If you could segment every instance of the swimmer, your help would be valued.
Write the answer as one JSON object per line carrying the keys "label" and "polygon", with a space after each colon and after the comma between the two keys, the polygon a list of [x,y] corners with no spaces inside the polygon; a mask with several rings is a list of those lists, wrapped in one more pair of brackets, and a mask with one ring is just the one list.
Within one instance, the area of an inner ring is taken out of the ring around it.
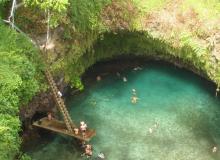
{"label": "swimmer", "polygon": [[88,149],[85,149],[85,153],[87,156],[87,158],[91,157],[93,153],[92,154],[92,150]]}
{"label": "swimmer", "polygon": [[87,159],[88,158],[92,156],[92,146],[88,144],[85,146],[85,155],[87,155]]}
{"label": "swimmer", "polygon": [[136,102],[137,104],[137,101],[139,98],[135,96],[132,96],[131,99],[131,103],[135,104]]}
{"label": "swimmer", "polygon": [[154,127],[155,129],[159,127],[159,123],[157,122],[155,122]]}
{"label": "swimmer", "polygon": [[135,71],[140,70],[142,70],[142,68],[138,66],[139,67],[135,67],[133,70]]}
{"label": "swimmer", "polygon": [[149,133],[152,134],[153,133],[153,129],[151,128],[149,128]]}
{"label": "swimmer", "polygon": [[101,159],[105,159],[105,157],[104,153],[100,152],[98,155],[98,158]]}
{"label": "swimmer", "polygon": [[123,81],[126,82],[127,82],[127,78],[125,77],[123,77]]}
{"label": "swimmer", "polygon": [[136,89],[132,89],[132,92],[135,93],[136,93]]}
{"label": "swimmer", "polygon": [[217,88],[216,89],[216,95],[215,95],[217,98],[218,94],[219,90],[220,91],[219,87]]}
{"label": "swimmer", "polygon": [[101,76],[97,76],[96,79],[97,81],[101,81]]}
{"label": "swimmer", "polygon": [[87,149],[92,149],[92,145],[88,144],[84,147]]}
{"label": "swimmer", "polygon": [[217,152],[217,147],[215,146],[212,148],[212,152],[215,153]]}

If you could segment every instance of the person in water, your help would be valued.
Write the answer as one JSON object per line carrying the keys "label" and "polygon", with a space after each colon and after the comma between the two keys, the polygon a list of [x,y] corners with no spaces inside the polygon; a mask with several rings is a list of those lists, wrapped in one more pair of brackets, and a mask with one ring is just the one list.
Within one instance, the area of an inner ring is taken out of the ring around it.
{"label": "person in water", "polygon": [[138,99],[140,99],[138,97],[134,96],[132,96],[131,99],[131,103],[136,104]]}
{"label": "person in water", "polygon": [[212,152],[215,153],[217,152],[217,147],[215,146],[212,148]]}
{"label": "person in water", "polygon": [[215,95],[217,98],[218,94],[219,90],[220,91],[219,87],[216,88],[216,93]]}
{"label": "person in water", "polygon": [[92,149],[92,145],[88,144],[85,146],[85,148],[90,149]]}
{"label": "person in water", "polygon": [[85,146],[85,154],[87,157],[87,158],[91,157],[93,153],[92,150],[92,145],[88,144]]}
{"label": "person in water", "polygon": [[135,95],[136,95],[136,89],[132,89],[132,94]]}
{"label": "person in water", "polygon": [[142,68],[138,66],[133,69],[134,71],[141,70],[142,70]]}
{"label": "person in water", "polygon": [[149,128],[149,133],[152,134],[153,132],[153,128]]}
{"label": "person in water", "polygon": [[97,157],[100,159],[105,159],[105,157],[104,153],[100,152]]}
{"label": "person in water", "polygon": [[92,145],[89,144],[85,145],[85,141],[83,141],[83,143],[84,153],[80,156],[87,156],[87,158],[91,157],[93,153],[92,150]]}
{"label": "person in water", "polygon": [[159,126],[159,123],[157,122],[155,122],[154,127],[156,130]]}
{"label": "person in water", "polygon": [[97,76],[96,79],[97,81],[101,81],[101,76]]}
{"label": "person in water", "polygon": [[126,82],[127,82],[127,78],[125,77],[123,77],[123,81]]}

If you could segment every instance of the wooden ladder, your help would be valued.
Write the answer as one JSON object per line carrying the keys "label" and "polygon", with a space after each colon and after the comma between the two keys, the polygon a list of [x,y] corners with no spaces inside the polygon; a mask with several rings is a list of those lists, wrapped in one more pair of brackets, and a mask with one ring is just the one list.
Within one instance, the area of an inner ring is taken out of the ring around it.
{"label": "wooden ladder", "polygon": [[63,100],[58,93],[59,91],[51,74],[49,70],[47,69],[46,68],[45,73],[46,77],[51,88],[53,95],[54,98],[56,102],[57,106],[62,114],[64,119],[65,124],[69,132],[73,132],[73,129],[76,127],[72,121],[72,120],[68,112]]}

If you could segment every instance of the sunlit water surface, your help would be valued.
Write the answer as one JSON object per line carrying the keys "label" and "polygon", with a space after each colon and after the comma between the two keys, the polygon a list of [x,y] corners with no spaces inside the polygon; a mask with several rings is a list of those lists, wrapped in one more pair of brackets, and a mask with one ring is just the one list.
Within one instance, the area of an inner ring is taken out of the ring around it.
{"label": "sunlit water surface", "polygon": [[[135,71],[131,69],[123,72],[119,78],[116,74],[110,74],[104,77],[101,81],[96,83],[85,89],[83,94],[73,97],[68,103],[71,108],[71,114],[73,119],[78,123],[82,120],[87,122],[89,127],[96,129],[97,134],[90,143],[94,146],[94,160],[99,152],[103,152],[108,160],[220,160],[220,99],[215,98],[214,86],[208,82],[189,72],[167,65],[154,63],[145,65],[142,70]],[[81,151],[75,142],[68,137],[57,135],[54,139],[47,143],[43,143],[39,142],[39,145],[26,152],[35,160],[79,160],[85,158],[80,156]],[[136,89],[138,100],[137,104],[132,104],[130,100],[132,93],[132,89]],[[212,153],[213,146],[217,146],[219,149],[216,153]],[[122,77],[127,77],[128,82],[123,82]],[[150,128],[154,131],[150,134]]]}

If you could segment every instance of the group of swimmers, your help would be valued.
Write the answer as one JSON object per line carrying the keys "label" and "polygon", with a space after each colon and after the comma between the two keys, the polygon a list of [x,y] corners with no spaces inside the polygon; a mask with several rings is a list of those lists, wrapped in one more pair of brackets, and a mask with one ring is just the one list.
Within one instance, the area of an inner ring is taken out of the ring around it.
{"label": "group of swimmers", "polygon": [[[133,70],[135,71],[142,70],[142,68],[138,66],[136,67],[134,67]],[[101,79],[102,79],[100,75],[99,74],[96,78],[97,81],[101,81]],[[124,75],[122,78],[123,82],[127,82],[127,79]],[[116,72],[116,75],[119,77],[121,77],[121,74],[118,72]]]}
{"label": "group of swimmers", "polygon": [[[80,134],[78,133],[81,132],[83,137],[85,137],[86,136],[87,124],[83,121],[80,122],[80,127],[78,128],[74,128],[74,130],[73,130],[75,135],[76,135]],[[48,112],[47,117],[50,122],[53,118],[52,113],[53,112]]]}
{"label": "group of swimmers", "polygon": [[76,135],[80,134],[78,133],[81,132],[83,137],[85,137],[86,136],[87,124],[83,121],[80,122],[80,127],[78,128],[74,128],[74,134]]}
{"label": "group of swimmers", "polygon": [[[85,143],[83,140],[82,144],[84,145],[82,145],[84,149],[84,153],[82,155],[88,156],[87,157],[87,158],[91,157],[93,154],[92,145],[88,144],[85,145]],[[80,130],[83,136],[84,138],[86,133],[87,128],[87,124],[83,121],[81,121],[80,124]],[[138,98],[136,94],[136,90],[134,89],[132,89],[132,92],[131,103],[135,104],[139,98]],[[149,133],[152,134],[156,128],[157,129],[159,126],[160,125],[156,122],[153,127],[150,127],[149,129]],[[105,158],[104,154],[100,152],[97,158],[101,159],[105,159]],[[74,134],[78,135],[79,134],[79,130],[78,128],[74,128]],[[218,149],[215,145],[212,149],[212,152],[215,153],[216,153]],[[48,114],[48,120],[52,120],[52,114],[50,111]],[[96,79],[97,81],[101,81],[101,76],[97,76]],[[216,92],[216,96],[217,96],[219,91],[220,91],[219,87],[217,87]],[[134,70],[140,70],[143,68],[137,67],[135,67]],[[58,90],[58,94],[61,98],[62,97],[62,93],[59,91]],[[122,78],[124,82],[127,82],[127,78],[125,77]],[[119,72],[117,72],[117,76],[119,77],[121,76]]]}

